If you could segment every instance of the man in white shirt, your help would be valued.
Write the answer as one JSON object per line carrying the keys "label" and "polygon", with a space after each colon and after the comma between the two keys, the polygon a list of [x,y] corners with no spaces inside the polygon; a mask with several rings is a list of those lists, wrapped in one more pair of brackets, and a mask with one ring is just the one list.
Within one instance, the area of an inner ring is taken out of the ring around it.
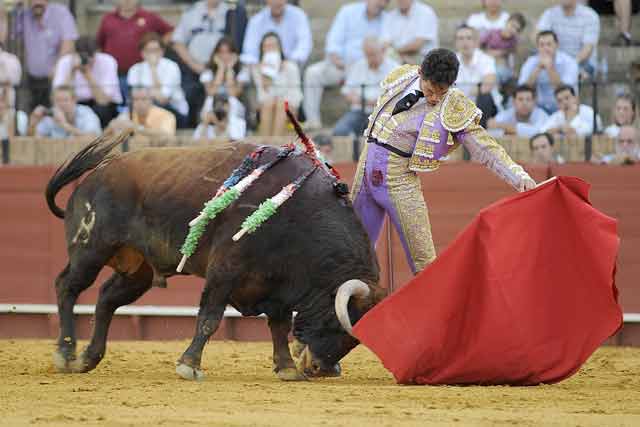
{"label": "man in white shirt", "polygon": [[461,25],[455,33],[455,44],[460,65],[456,85],[464,94],[474,100],[483,113],[480,124],[485,128],[488,119],[496,115],[499,102],[499,95],[497,91],[497,73],[496,62],[494,58],[486,54],[479,49],[479,38],[476,30],[466,25]]}
{"label": "man in white shirt", "polygon": [[558,5],[545,10],[538,22],[537,31],[551,30],[557,35],[560,49],[576,59],[582,70],[593,77],[597,60],[596,55],[596,48],[598,44],[600,29],[600,21],[596,12],[589,7],[582,4],[577,0],[560,0]]}
{"label": "man in white shirt", "polygon": [[525,84],[535,88],[538,96],[538,105],[548,113],[553,113],[558,109],[554,93],[555,89],[562,84],[577,87],[579,71],[578,65],[574,58],[567,54],[558,50],[558,40],[556,34],[551,31],[543,31],[537,34],[536,42],[538,53],[528,58],[520,70],[519,84]]}
{"label": "man in white shirt", "polygon": [[502,8],[502,0],[481,0],[484,11],[470,15],[466,22],[467,25],[475,29],[482,36],[486,31],[495,30],[501,30],[505,28],[510,15],[509,13]]}
{"label": "man in white shirt", "polygon": [[615,153],[608,154],[604,155],[600,158],[595,158],[594,162],[612,165],[618,165],[631,164],[640,162],[640,142],[638,138],[638,130],[632,126],[622,126],[616,139],[615,148]]}
{"label": "man in white shirt", "polygon": [[320,111],[321,100],[324,87],[337,85],[344,80],[350,66],[363,58],[362,44],[365,37],[377,36],[381,33],[383,17],[387,13],[383,11],[389,0],[367,0],[342,6],[339,10],[326,37],[325,54],[325,59],[310,66],[305,70],[304,87],[304,109],[306,117],[305,128],[310,129],[322,127]]}
{"label": "man in white shirt", "polygon": [[505,135],[514,135],[523,138],[530,138],[534,135],[540,132],[541,128],[547,120],[549,116],[545,111],[536,106],[535,93],[534,89],[529,86],[521,85],[515,91],[513,103],[513,107],[498,113],[496,117],[488,120],[488,128],[493,129],[499,129],[503,131]]}
{"label": "man in white shirt", "polygon": [[552,114],[547,121],[542,127],[541,132],[548,132],[553,134],[557,138],[567,137],[571,138],[580,137],[585,137],[591,135],[602,127],[599,116],[594,124],[594,112],[592,108],[586,105],[580,105],[573,86],[563,85],[556,89],[555,94],[559,109],[556,113]]}
{"label": "man in white shirt", "polygon": [[[246,23],[246,11],[242,5],[237,4],[232,8],[223,0],[204,0],[197,2],[183,13],[178,24],[172,34],[173,47],[179,59],[182,73],[182,84],[189,107],[189,124],[194,126],[198,119],[198,115],[204,102],[204,88],[199,79],[205,68],[216,45],[222,36],[234,36],[237,28],[243,29],[243,22]],[[242,37],[238,40],[234,37],[234,42],[236,49],[241,49]]]}
{"label": "man in white shirt", "polygon": [[439,46],[438,33],[438,19],[433,9],[417,0],[397,0],[397,8],[391,11],[384,19],[382,33],[380,37],[385,47],[391,49],[391,53],[398,62],[413,64],[419,64],[427,52]]}
{"label": "man in white shirt", "polygon": [[259,63],[259,53],[260,43],[265,33],[276,32],[281,40],[284,54],[286,59],[296,62],[301,65],[307,61],[312,49],[312,35],[308,18],[304,11],[299,7],[287,4],[286,0],[266,0],[266,7],[250,19],[247,28],[240,58],[242,63],[250,65]]}
{"label": "man in white shirt", "polygon": [[161,39],[157,33],[147,33],[140,41],[140,50],[143,61],[135,64],[129,70],[127,76],[127,82],[130,87],[144,86],[150,88],[152,97],[155,104],[170,111],[176,115],[178,127],[182,128],[187,126],[187,116],[189,109],[181,84],[181,72],[178,64],[163,56],[164,50]]}
{"label": "man in white shirt", "polygon": [[365,57],[354,64],[351,68],[341,92],[350,104],[351,109],[340,118],[334,129],[333,134],[337,136],[361,135],[366,127],[368,115],[372,112],[377,100],[381,93],[380,82],[399,64],[384,55],[384,49],[380,42],[374,37],[364,39],[363,49]]}
{"label": "man in white shirt", "polygon": [[34,135],[49,138],[60,139],[78,136],[91,135],[98,136],[102,131],[99,118],[89,107],[77,104],[73,88],[69,86],[60,86],[53,89],[51,97],[53,106],[50,110],[40,105],[34,109],[31,115],[29,123],[28,136]]}

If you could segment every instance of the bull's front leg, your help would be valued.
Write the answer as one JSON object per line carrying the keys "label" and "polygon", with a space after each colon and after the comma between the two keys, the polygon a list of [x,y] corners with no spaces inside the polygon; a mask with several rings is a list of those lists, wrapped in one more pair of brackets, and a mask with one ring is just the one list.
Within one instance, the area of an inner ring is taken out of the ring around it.
{"label": "bull's front leg", "polygon": [[218,273],[210,270],[207,275],[205,287],[201,297],[200,306],[197,318],[197,322],[195,334],[190,345],[177,362],[176,368],[176,372],[180,377],[190,380],[200,380],[205,377],[200,367],[202,354],[205,345],[209,338],[215,333],[223,317],[226,306],[232,290],[233,280]]}
{"label": "bull's front leg", "polygon": [[288,335],[291,330],[292,324],[292,313],[290,312],[282,317],[278,316],[269,316],[268,322],[272,337],[273,347],[273,368],[278,378],[284,381],[299,381],[307,379],[305,375],[297,371],[296,367],[290,352],[288,342]]}

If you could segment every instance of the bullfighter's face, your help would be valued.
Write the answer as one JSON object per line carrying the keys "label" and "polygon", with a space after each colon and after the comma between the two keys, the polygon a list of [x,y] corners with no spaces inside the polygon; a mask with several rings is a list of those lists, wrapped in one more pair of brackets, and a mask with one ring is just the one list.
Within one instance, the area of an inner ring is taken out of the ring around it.
{"label": "bullfighter's face", "polygon": [[436,106],[443,99],[447,92],[449,88],[447,85],[437,84],[430,80],[427,80],[421,77],[420,82],[420,87],[425,97],[428,104],[432,106]]}

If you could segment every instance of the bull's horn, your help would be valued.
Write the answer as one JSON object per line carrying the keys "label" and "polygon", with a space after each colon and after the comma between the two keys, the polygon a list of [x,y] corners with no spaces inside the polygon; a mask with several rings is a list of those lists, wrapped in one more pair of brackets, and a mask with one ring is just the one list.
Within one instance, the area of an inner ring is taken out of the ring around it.
{"label": "bull's horn", "polygon": [[354,295],[358,297],[367,297],[370,292],[369,286],[365,283],[359,280],[353,279],[342,284],[338,289],[335,299],[335,311],[338,319],[342,327],[352,336],[352,326],[348,311],[348,303],[350,298]]}

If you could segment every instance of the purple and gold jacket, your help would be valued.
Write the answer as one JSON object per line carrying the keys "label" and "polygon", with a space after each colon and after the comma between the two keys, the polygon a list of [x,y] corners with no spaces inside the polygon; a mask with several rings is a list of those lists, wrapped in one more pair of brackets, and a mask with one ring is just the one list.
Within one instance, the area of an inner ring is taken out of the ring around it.
{"label": "purple and gold jacket", "polygon": [[411,155],[409,162],[409,170],[415,172],[427,172],[436,170],[449,153],[462,144],[467,148],[473,159],[483,164],[517,189],[521,181],[529,177],[522,167],[514,162],[505,151],[479,124],[482,113],[471,100],[456,88],[451,88],[440,104],[429,111],[425,102],[419,103],[407,111],[395,115],[391,114],[396,103],[407,89],[419,79],[418,66],[406,65],[397,68],[390,73],[381,84],[383,91],[369,119],[369,125],[364,137],[373,138]]}

